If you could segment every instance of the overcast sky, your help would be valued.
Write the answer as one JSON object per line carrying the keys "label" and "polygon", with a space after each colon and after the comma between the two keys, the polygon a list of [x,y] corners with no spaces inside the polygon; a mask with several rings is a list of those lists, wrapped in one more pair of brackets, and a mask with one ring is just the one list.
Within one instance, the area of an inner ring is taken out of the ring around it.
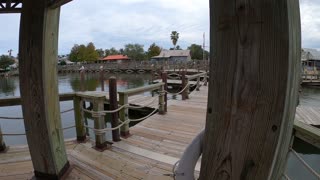
{"label": "overcast sky", "polygon": [[[97,48],[102,48],[104,49],[114,47],[118,49],[129,43],[136,43],[143,44],[145,51],[154,42],[164,48],[169,48],[173,46],[170,37],[171,31],[176,30],[181,34],[178,43],[183,49],[193,43],[202,44],[204,31],[206,34],[206,44],[209,43],[209,0],[159,0],[155,1],[145,0],[74,0],[63,6],[61,13],[60,24],[59,47],[59,54],[68,54],[73,44],[86,44],[93,41]],[[301,10],[303,47],[316,48],[320,49],[320,4],[319,0],[301,0],[300,6]],[[9,49],[13,49],[13,55],[17,54],[18,48],[19,15],[13,15],[1,14],[0,17],[1,26],[0,31],[0,54],[6,54]]]}

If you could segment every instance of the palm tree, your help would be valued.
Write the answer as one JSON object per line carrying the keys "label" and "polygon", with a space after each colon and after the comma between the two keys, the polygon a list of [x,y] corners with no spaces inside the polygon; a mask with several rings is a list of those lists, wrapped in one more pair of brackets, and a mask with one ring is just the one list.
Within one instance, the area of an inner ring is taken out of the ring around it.
{"label": "palm tree", "polygon": [[179,33],[176,31],[172,31],[170,36],[173,44],[174,45],[174,49],[176,49],[176,45],[179,38]]}

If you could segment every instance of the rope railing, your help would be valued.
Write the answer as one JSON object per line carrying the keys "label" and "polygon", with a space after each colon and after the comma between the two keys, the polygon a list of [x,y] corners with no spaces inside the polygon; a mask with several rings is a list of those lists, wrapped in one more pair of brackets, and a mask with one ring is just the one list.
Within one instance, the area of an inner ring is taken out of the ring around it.
{"label": "rope railing", "polygon": [[297,156],[297,159],[305,166],[303,167],[307,167],[305,168],[316,177],[319,179],[320,179],[320,174],[313,169],[298,153],[292,148],[290,148],[289,151],[291,151],[296,158]]}
{"label": "rope railing", "polygon": [[190,85],[188,82],[185,87],[180,91],[176,93],[171,93],[165,90],[163,91],[158,91],[161,93],[166,93],[170,95],[178,95],[185,91]]}
{"label": "rope railing", "polygon": [[291,180],[291,179],[287,174],[283,174],[283,177],[287,180]]}
{"label": "rope railing", "polygon": [[24,133],[1,133],[0,135],[5,136],[22,136],[27,134]]}
{"label": "rope railing", "polygon": [[96,129],[86,125],[84,125],[85,127],[92,130],[97,134],[102,134],[108,131],[111,131],[116,130],[122,127],[123,125],[128,124],[131,122],[138,122],[146,119],[153,115],[158,109],[155,107],[154,107],[155,109],[150,113],[144,117],[137,119],[128,119],[124,121],[121,121],[119,118],[118,121],[122,123],[117,126],[113,128]]}
{"label": "rope railing", "polygon": [[[22,120],[25,118],[21,117],[12,117],[4,116],[0,116],[0,119],[5,120]],[[59,112],[62,114],[73,111],[75,109],[73,108],[63,111]]]}

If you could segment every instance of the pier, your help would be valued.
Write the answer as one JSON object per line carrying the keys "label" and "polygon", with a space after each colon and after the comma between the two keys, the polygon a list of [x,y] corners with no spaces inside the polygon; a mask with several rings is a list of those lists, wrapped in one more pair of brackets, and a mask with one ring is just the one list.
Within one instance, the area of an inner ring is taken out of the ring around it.
{"label": "pier", "polygon": [[[195,83],[200,88],[195,88],[188,96],[187,100],[177,100],[171,99],[167,101],[167,113],[156,113],[132,127],[124,129],[130,131],[130,135],[121,137],[121,141],[112,141],[112,139],[86,139],[79,138],[86,133],[83,131],[77,131],[77,138],[66,140],[65,142],[67,157],[71,167],[64,176],[67,179],[73,179],[77,178],[86,179],[161,179],[172,179],[173,174],[172,169],[179,160],[188,145],[192,140],[205,126],[206,113],[207,109],[208,86],[204,86],[207,81],[203,80]],[[14,146],[6,149],[5,153],[0,153],[0,179],[30,179],[33,175],[33,168],[29,151],[28,146]],[[307,115],[312,109],[304,107],[298,107],[295,124],[296,136],[319,147],[320,133],[318,129],[308,125],[318,123],[309,120]],[[141,93],[152,90],[162,89],[163,83],[159,83],[145,87],[131,89],[124,91],[120,91],[116,98],[120,104],[121,94],[133,95],[128,97],[128,104],[139,107],[143,106],[153,108],[159,110],[164,108],[157,105],[159,102],[153,103],[158,97],[147,96],[141,95]],[[97,103],[96,99],[102,99],[103,103],[110,103],[110,97],[108,92],[94,91],[71,93],[60,95],[60,101],[73,100],[78,103],[79,98],[93,103]],[[0,100],[0,106],[16,105],[20,104],[20,98],[18,98]],[[104,144],[103,140],[111,143],[106,149],[102,147],[97,149],[97,141],[101,141],[98,145]],[[200,159],[195,167],[195,175],[198,176],[200,171]],[[190,80],[205,76],[204,72],[189,77]],[[75,107],[79,105],[75,103],[74,111],[75,116],[81,109]],[[98,128],[102,129],[106,127],[96,125],[91,129]],[[95,116],[95,122],[100,121],[99,116]],[[96,131],[97,135],[101,137],[101,131]],[[315,111],[314,116],[320,117]],[[80,128],[76,125],[70,128]]]}

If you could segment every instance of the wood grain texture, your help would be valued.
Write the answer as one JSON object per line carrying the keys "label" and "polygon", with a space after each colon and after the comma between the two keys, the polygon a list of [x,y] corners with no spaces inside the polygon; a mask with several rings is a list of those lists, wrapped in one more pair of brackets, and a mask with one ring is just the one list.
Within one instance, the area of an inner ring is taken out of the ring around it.
{"label": "wood grain texture", "polygon": [[25,128],[29,147],[35,171],[41,173],[55,176],[59,175],[64,166],[68,163],[66,155],[61,127],[59,100],[57,82],[57,73],[56,64],[58,40],[58,33],[60,9],[50,10],[46,8],[48,1],[36,0],[34,1],[28,1],[24,2],[21,18],[19,50],[20,58],[19,63],[20,67],[20,89]]}
{"label": "wood grain texture", "polygon": [[[210,5],[210,15],[211,51],[216,53],[211,58],[207,120],[206,125],[203,158],[200,179],[267,179],[279,173],[275,171],[276,167],[281,171],[291,136],[297,96],[298,82],[298,68],[297,64],[299,57],[300,24],[298,22],[299,10],[290,6],[297,5],[298,1],[274,0],[258,0],[254,1],[240,0],[233,1],[211,0]],[[289,20],[289,11],[296,12],[296,16]]]}

